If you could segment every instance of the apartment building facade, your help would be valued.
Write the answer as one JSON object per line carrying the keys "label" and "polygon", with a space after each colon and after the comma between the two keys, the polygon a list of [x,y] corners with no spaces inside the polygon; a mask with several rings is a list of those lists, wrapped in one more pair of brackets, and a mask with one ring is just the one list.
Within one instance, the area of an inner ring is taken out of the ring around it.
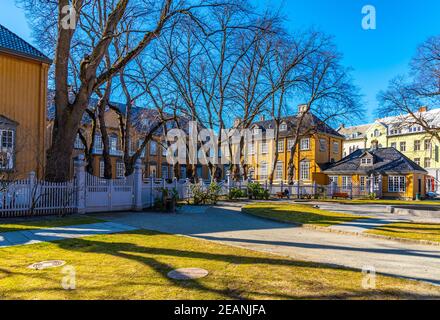
{"label": "apartment building facade", "polygon": [[[293,158],[294,176],[294,180],[312,184],[313,183],[323,185],[328,183],[328,177],[323,173],[323,169],[327,163],[339,161],[342,157],[342,145],[344,137],[322,121],[316,116],[312,114],[307,114],[301,126],[306,129],[302,130]],[[274,172],[274,180],[288,180],[289,174],[289,163],[291,159],[291,149],[294,143],[294,136],[299,120],[300,110],[298,115],[286,117],[281,120],[279,131],[279,138],[277,142],[273,139],[261,139],[261,141],[254,139],[247,145],[247,161],[249,165],[248,169],[249,175],[252,179],[265,181],[269,176],[274,166],[277,150],[278,154]],[[272,120],[262,120],[255,123],[251,128],[253,135],[257,136],[261,134],[264,136],[267,131],[275,128],[275,122]]]}
{"label": "apartment building facade", "polygon": [[[356,127],[361,129],[362,140],[365,148],[369,148],[376,143],[379,148],[394,148],[423,168],[428,172],[426,183],[427,191],[438,191],[440,183],[440,142],[424,131],[422,127],[411,122],[410,115],[401,115],[403,116],[389,117],[377,120],[372,124]],[[349,133],[354,127],[339,127],[338,132],[345,136],[344,145],[344,155],[347,156],[356,150],[350,149],[355,142]],[[440,109],[427,110],[424,106],[418,111],[418,116],[428,119],[434,124],[440,121]],[[362,144],[361,140],[357,141]]]}

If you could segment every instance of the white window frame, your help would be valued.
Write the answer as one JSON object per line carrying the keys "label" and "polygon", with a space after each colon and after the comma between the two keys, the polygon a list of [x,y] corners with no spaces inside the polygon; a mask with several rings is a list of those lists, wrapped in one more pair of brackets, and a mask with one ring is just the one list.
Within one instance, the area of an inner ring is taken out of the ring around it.
{"label": "white window frame", "polygon": [[254,155],[255,153],[255,144],[252,142],[248,144],[248,154],[250,155]]}
{"label": "white window frame", "polygon": [[279,154],[280,153],[284,153],[284,140],[279,140],[277,146]]}
{"label": "white window frame", "polygon": [[275,173],[275,179],[277,180],[281,180],[283,179],[284,169],[284,165],[282,161],[278,161],[276,164]]}
{"label": "white window frame", "polygon": [[289,152],[290,152],[294,144],[294,139],[288,139],[287,148]]}
{"label": "white window frame", "polygon": [[104,178],[105,165],[103,160],[100,160],[99,165],[99,176],[102,178]]}
{"label": "white window frame", "polygon": [[263,141],[261,144],[261,154],[268,154],[268,143],[267,141]]}
{"label": "white window frame", "polygon": [[333,153],[335,154],[339,153],[339,142],[335,141],[333,143]]}
{"label": "white window frame", "polygon": [[264,180],[268,178],[268,163],[266,161],[262,161],[260,165],[260,171],[259,178],[262,180]]}
{"label": "white window frame", "polygon": [[164,165],[164,163],[161,167],[161,177],[164,179],[169,179],[169,169],[168,165]]}
{"label": "white window frame", "polygon": [[389,176],[388,179],[388,192],[393,193],[397,193],[406,192],[406,177],[404,176]]}
{"label": "white window frame", "polygon": [[[5,163],[1,163],[0,166],[0,170],[13,170],[15,167],[15,136],[16,132],[14,129],[2,128],[0,131],[0,151],[5,155],[6,155]],[[7,134],[7,140],[5,143],[5,134]]]}
{"label": "white window frame", "polygon": [[114,135],[111,135],[109,138],[110,152],[112,153],[116,153],[118,150],[118,137]]}
{"label": "white window frame", "polygon": [[342,189],[345,190],[349,190],[349,186],[350,188],[352,184],[352,176],[342,176]]}
{"label": "white window frame", "polygon": [[77,134],[75,140],[74,145],[74,149],[84,149],[84,146],[81,139],[79,134]]}
{"label": "white window frame", "polygon": [[286,123],[282,123],[280,126],[280,131],[284,132],[287,131],[288,127]]}
{"label": "white window frame", "polygon": [[319,149],[321,152],[325,152],[327,149],[327,140],[323,138],[320,138],[319,141]]}
{"label": "white window frame", "polygon": [[329,182],[331,185],[334,181],[335,182],[337,186],[338,183],[338,178],[340,177],[336,176],[329,176]]}
{"label": "white window frame", "polygon": [[310,162],[308,161],[302,161],[300,164],[300,180],[303,181],[310,181],[310,173],[311,169]]}
{"label": "white window frame", "polygon": [[119,178],[124,178],[125,174],[125,167],[124,162],[121,161],[117,161],[116,164],[116,178],[121,179]]}
{"label": "white window frame", "polygon": [[98,153],[103,151],[103,145],[102,136],[99,134],[95,134],[94,143],[94,148],[97,153],[98,151]]}
{"label": "white window frame", "polygon": [[400,142],[400,146],[399,151],[402,152],[406,152],[406,142],[404,141],[402,142]]}
{"label": "white window frame", "polygon": [[301,138],[300,145],[300,150],[302,151],[306,151],[310,150],[311,146],[310,145],[310,138],[303,138],[302,140]]}
{"label": "white window frame", "polygon": [[157,156],[157,142],[153,140],[151,141],[150,142],[150,150],[149,155],[153,156]]}

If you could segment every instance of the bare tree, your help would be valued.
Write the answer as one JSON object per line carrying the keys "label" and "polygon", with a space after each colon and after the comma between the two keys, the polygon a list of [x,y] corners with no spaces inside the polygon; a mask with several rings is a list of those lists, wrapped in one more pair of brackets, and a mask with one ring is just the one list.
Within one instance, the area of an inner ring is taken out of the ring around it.
{"label": "bare tree", "polygon": [[[203,1],[179,1],[167,0],[159,1],[135,0],[131,1],[125,0],[104,1],[64,0],[55,1],[35,0],[20,0],[19,2],[26,8],[31,21],[36,26],[35,31],[39,32],[38,37],[53,45],[55,54],[54,65],[55,101],[56,108],[52,142],[47,154],[46,179],[54,181],[66,181],[69,176],[69,169],[73,148],[74,141],[89,101],[96,89],[102,86],[116,75],[131,61],[135,58],[157,38],[168,24],[182,15],[186,15],[196,20],[194,12],[209,6],[221,6],[221,3],[210,3]],[[119,26],[128,16],[137,17],[137,23],[132,26],[137,31],[132,33],[133,37],[131,41],[135,44],[131,50],[122,56],[112,55],[112,60],[109,67],[104,66],[104,59],[113,40],[124,35],[125,30],[117,32]],[[73,27],[65,27],[66,17],[65,9],[69,6],[72,8],[71,13],[75,13]],[[69,86],[75,74],[77,80],[73,97],[69,100]],[[93,37],[87,37],[91,32]],[[45,30],[48,35],[45,39]]]}
{"label": "bare tree", "polygon": [[426,113],[424,109],[420,110],[420,106],[425,106],[431,104],[437,104],[440,100],[440,36],[436,36],[430,38],[418,47],[416,55],[410,63],[410,71],[408,75],[400,75],[391,80],[387,89],[378,93],[379,106],[378,113],[381,117],[386,116],[397,116],[397,121],[393,124],[396,129],[401,129],[405,127],[416,125],[421,126],[428,136],[440,142],[440,137],[439,133],[440,125],[440,115],[437,113]]}

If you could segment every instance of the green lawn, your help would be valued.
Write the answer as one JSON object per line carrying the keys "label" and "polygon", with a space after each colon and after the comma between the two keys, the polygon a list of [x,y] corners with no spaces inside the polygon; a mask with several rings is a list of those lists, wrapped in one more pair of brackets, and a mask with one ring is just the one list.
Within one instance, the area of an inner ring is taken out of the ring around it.
{"label": "green lawn", "polygon": [[396,238],[400,238],[418,240],[425,240],[437,242],[440,242],[440,224],[431,224],[409,223],[395,223],[387,225],[368,231],[367,233],[382,235]]}
{"label": "green lawn", "polygon": [[88,224],[102,222],[102,220],[97,219],[85,216],[73,216],[69,217],[59,217],[35,218],[26,221],[12,220],[5,219],[0,221],[0,233],[5,232],[17,231],[37,229],[41,229],[53,227],[59,227],[71,225]]}
{"label": "green lawn", "polygon": [[[105,235],[0,249],[0,299],[261,299],[391,299],[440,298],[440,288],[423,283],[384,276],[377,276],[375,290],[364,290],[361,285],[363,276],[360,271],[289,259],[279,256],[242,249],[190,238],[147,231],[137,231],[119,234]],[[32,270],[27,268],[28,264],[49,259],[62,259],[75,268],[76,274],[76,290],[65,290],[60,287],[63,276],[62,267],[43,270]],[[179,281],[169,279],[165,276],[170,270],[183,267],[199,267],[207,269],[210,273],[208,277],[199,280]]]}
{"label": "green lawn", "polygon": [[242,212],[264,218],[267,218],[289,223],[293,223],[303,225],[314,225],[327,227],[328,226],[348,222],[359,219],[364,219],[369,217],[332,212],[315,208],[310,205],[283,203],[255,203],[244,206]]}
{"label": "green lawn", "polygon": [[394,205],[435,205],[440,206],[440,201],[432,200],[415,201],[395,200],[388,200],[384,199],[374,200],[362,199],[346,200],[340,199],[342,200],[336,199],[326,199],[324,200],[317,200],[320,202],[333,202],[347,204],[365,204],[363,205],[371,204]]}

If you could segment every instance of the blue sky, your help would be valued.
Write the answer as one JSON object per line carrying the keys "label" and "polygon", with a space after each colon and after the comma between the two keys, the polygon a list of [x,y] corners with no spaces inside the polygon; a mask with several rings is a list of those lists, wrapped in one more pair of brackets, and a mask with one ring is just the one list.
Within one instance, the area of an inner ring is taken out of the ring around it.
{"label": "blue sky", "polygon": [[[440,1],[436,0],[283,0],[256,0],[253,2],[262,6],[268,4],[274,9],[280,9],[286,19],[286,26],[293,30],[298,27],[303,28],[313,26],[329,34],[333,35],[339,49],[344,55],[344,64],[354,68],[354,79],[364,95],[365,108],[368,112],[367,117],[364,121],[374,121],[374,111],[377,105],[376,96],[380,90],[386,88],[388,81],[397,74],[406,72],[409,61],[413,56],[417,46],[431,35],[440,34]],[[1,0],[0,23],[32,43],[31,33],[28,26],[23,12],[14,5],[14,0]],[[364,5],[374,5],[377,13],[377,30],[365,30],[361,28],[362,15],[361,10]]]}

